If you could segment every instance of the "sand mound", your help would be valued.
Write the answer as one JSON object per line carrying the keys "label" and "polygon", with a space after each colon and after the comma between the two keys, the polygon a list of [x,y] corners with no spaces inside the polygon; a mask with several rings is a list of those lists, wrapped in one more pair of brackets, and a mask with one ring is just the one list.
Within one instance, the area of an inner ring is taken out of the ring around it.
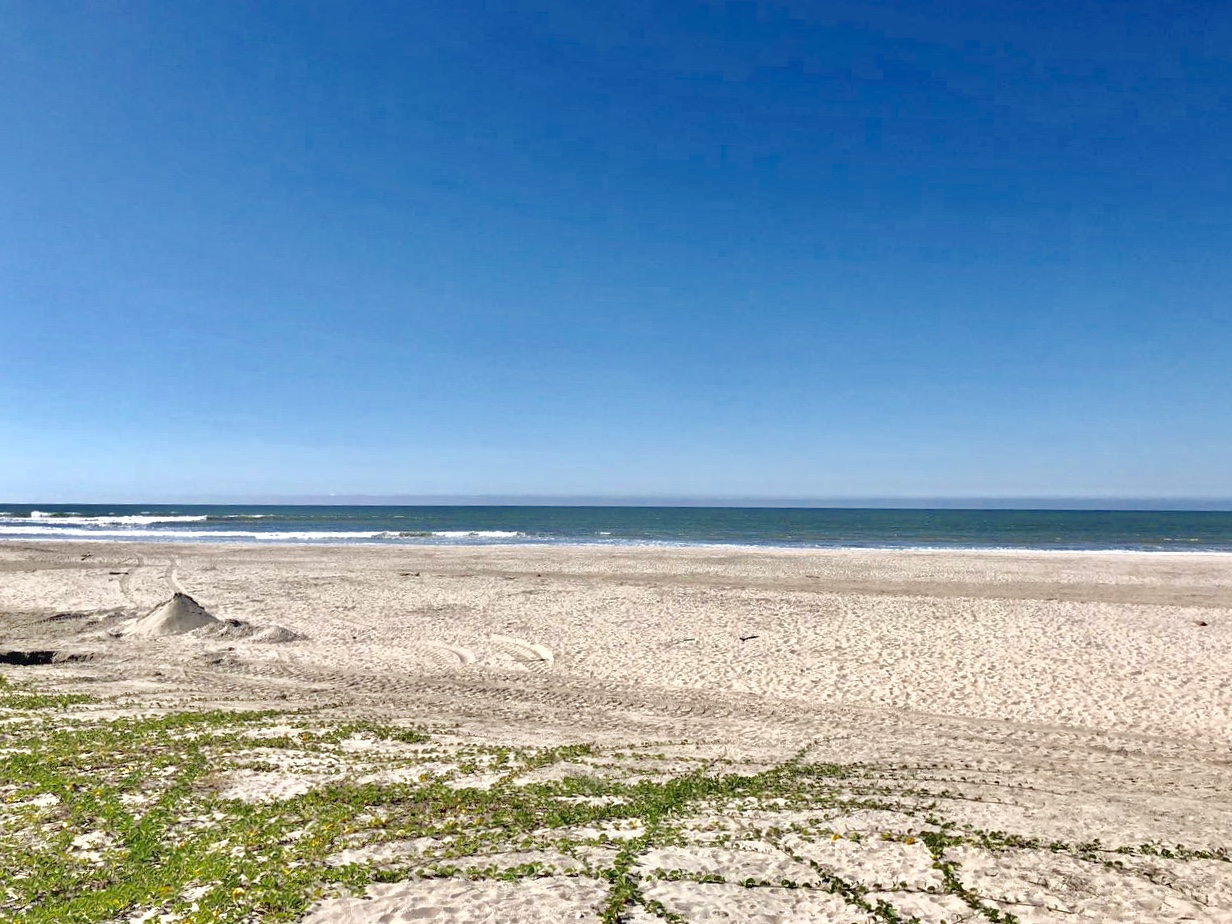
{"label": "sand mound", "polygon": [[266,625],[249,623],[238,619],[217,620],[194,632],[196,637],[231,640],[245,640],[258,643],[282,643],[303,640],[305,636],[280,626],[271,624]]}
{"label": "sand mound", "polygon": [[156,607],[151,612],[137,620],[127,634],[142,636],[164,636],[181,634],[205,627],[217,625],[219,621],[188,595],[177,592],[172,598]]}
{"label": "sand mound", "polygon": [[253,642],[276,643],[285,643],[303,640],[307,637],[282,626],[274,625],[269,625],[258,630],[252,637]]}
{"label": "sand mound", "polygon": [[195,631],[195,635],[202,638],[235,640],[240,639],[248,639],[257,632],[257,627],[240,619],[226,619],[216,621]]}

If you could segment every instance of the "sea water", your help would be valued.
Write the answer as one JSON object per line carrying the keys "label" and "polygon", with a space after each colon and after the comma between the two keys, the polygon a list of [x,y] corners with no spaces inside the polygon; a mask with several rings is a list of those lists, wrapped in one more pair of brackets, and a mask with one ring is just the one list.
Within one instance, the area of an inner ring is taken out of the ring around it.
{"label": "sea water", "polygon": [[931,509],[765,507],[563,506],[48,505],[0,505],[0,540],[123,540],[280,543],[493,544],[715,545],[838,548],[867,548],[1205,551],[1232,552],[1232,511]]}

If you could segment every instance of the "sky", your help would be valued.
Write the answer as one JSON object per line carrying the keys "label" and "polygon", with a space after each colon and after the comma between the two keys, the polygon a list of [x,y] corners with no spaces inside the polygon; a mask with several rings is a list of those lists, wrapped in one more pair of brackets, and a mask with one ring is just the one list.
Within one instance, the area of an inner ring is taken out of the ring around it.
{"label": "sky", "polygon": [[192,495],[476,495],[718,497],[1232,497],[1232,5],[1198,2],[581,3],[421,2],[198,4],[36,1],[4,4],[0,31],[0,500],[171,501]]}

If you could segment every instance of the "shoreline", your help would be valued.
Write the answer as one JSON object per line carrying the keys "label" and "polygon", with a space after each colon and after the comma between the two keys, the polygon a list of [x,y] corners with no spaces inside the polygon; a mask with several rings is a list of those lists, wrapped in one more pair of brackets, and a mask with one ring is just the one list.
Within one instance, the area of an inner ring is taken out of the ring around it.
{"label": "shoreline", "polygon": [[632,540],[626,541],[540,540],[529,539],[523,542],[480,541],[460,542],[447,540],[419,542],[395,539],[273,539],[262,541],[249,535],[242,538],[214,538],[203,535],[199,538],[128,538],[113,536],[89,536],[13,535],[0,537],[0,546],[9,543],[34,543],[69,544],[76,543],[154,546],[225,546],[247,548],[306,548],[465,549],[486,548],[509,549],[541,549],[550,548],[600,550],[606,549],[653,550],[703,550],[757,552],[932,554],[1082,555],[1213,556],[1232,556],[1232,548],[1148,548],[1086,548],[1007,546],[870,546],[754,544],[742,543]]}

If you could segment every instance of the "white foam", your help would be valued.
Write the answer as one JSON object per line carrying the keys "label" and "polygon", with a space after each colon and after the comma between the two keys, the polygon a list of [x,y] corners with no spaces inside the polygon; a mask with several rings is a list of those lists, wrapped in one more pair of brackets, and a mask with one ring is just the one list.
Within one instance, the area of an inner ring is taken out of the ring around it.
{"label": "white foam", "polygon": [[[385,531],[267,531],[222,529],[218,530],[117,528],[70,526],[31,525],[0,525],[0,535],[85,538],[219,539],[245,539],[283,541],[387,540],[412,538],[429,538],[429,534],[407,534]],[[438,538],[502,538],[520,535],[515,533],[460,532],[447,534],[430,534]]]}
{"label": "white foam", "polygon": [[50,522],[72,526],[144,526],[163,523],[205,522],[209,517],[202,515],[130,515],[90,517],[73,514],[53,514],[33,509],[28,517],[5,516],[0,518],[5,522],[21,523],[31,521]]}
{"label": "white foam", "polygon": [[[7,538],[121,539],[242,541],[333,542],[369,542],[385,540],[507,540],[528,538],[526,533],[505,531],[444,531],[430,532],[354,531],[266,531],[222,529],[190,529],[125,527],[121,528],[37,525],[24,518],[7,519],[0,517],[0,530],[0,540]],[[764,551],[803,553],[822,551],[854,552],[876,555],[940,555],[972,553],[1013,556],[1021,554],[1066,556],[1215,555],[1232,558],[1232,550],[1221,548],[1187,547],[1163,549],[1050,549],[976,546],[945,548],[922,547],[813,546],[606,538],[564,538],[553,540],[537,540],[560,546],[582,548],[647,548],[716,550],[749,552]]]}
{"label": "white foam", "polygon": [[[398,533],[380,532],[333,531],[303,531],[237,532],[227,530],[223,532],[208,534],[223,537],[229,537],[239,535],[261,539],[302,540],[375,539],[398,538]],[[198,536],[205,534],[199,533],[192,534]]]}
{"label": "white foam", "polygon": [[[131,539],[245,541],[250,540],[276,542],[315,542],[405,540],[500,540],[520,538],[527,535],[521,532],[489,530],[415,532],[318,530],[263,531],[227,528],[217,529],[149,528],[155,524],[169,521],[161,520],[139,524],[131,522],[136,518],[126,518],[124,523],[104,523],[108,518],[59,518],[55,526],[43,521],[35,522],[22,518],[6,520],[0,517],[0,537],[26,537],[78,539]],[[205,517],[189,519],[196,523]]]}
{"label": "white foam", "polygon": [[117,538],[129,538],[146,536],[155,537],[174,537],[195,538],[209,534],[198,531],[168,529],[158,530],[136,528],[93,528],[81,526],[48,526],[32,525],[0,525],[0,535],[81,537],[102,538],[108,537]]}
{"label": "white foam", "polygon": [[221,539],[322,540],[395,538],[398,534],[375,532],[329,531],[276,531],[264,532],[252,530],[192,530],[188,529],[94,528],[76,526],[58,527],[35,525],[22,526],[0,525],[0,535],[85,537],[92,538],[134,538],[185,539],[217,538]]}
{"label": "white foam", "polygon": [[431,536],[435,538],[510,538],[523,537],[525,533],[514,531],[480,530],[458,530],[456,531],[432,531]]}

